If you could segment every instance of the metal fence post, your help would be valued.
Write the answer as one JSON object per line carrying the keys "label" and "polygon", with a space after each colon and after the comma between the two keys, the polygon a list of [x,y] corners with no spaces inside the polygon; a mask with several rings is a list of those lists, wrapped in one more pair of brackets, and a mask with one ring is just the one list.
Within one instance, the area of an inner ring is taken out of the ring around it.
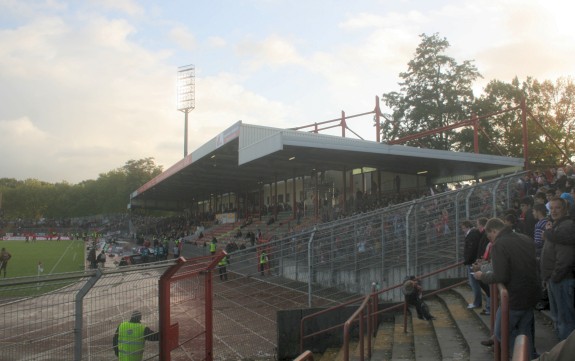
{"label": "metal fence post", "polygon": [[312,274],[313,268],[312,263],[313,259],[312,250],[312,244],[317,227],[314,227],[314,228],[310,236],[308,243],[308,307],[312,307],[312,279],[313,281]]}
{"label": "metal fence post", "polygon": [[460,220],[459,197],[462,192],[460,191],[461,192],[457,192],[454,202],[455,218],[454,231],[453,229],[454,234],[455,246],[455,254],[456,262],[460,262],[460,246],[459,237],[460,229],[459,225],[461,221]]}
{"label": "metal fence post", "polygon": [[83,329],[83,301],[85,296],[94,286],[101,277],[102,277],[103,273],[100,269],[97,269],[93,277],[90,277],[86,283],[79,291],[76,295],[75,300],[75,315],[74,338],[74,361],[80,361],[82,358]]}
{"label": "metal fence post", "polygon": [[405,234],[406,240],[405,238],[406,250],[406,266],[407,274],[409,274],[410,266],[411,266],[410,258],[410,254],[409,233],[409,217],[411,213],[414,206],[412,203],[406,213],[405,220]]}
{"label": "metal fence post", "polygon": [[[495,186],[492,191],[492,197],[493,203],[492,208],[493,210],[492,217],[496,217],[497,215],[497,191],[502,180],[500,180],[496,182]],[[509,193],[507,193],[507,196],[509,196]]]}

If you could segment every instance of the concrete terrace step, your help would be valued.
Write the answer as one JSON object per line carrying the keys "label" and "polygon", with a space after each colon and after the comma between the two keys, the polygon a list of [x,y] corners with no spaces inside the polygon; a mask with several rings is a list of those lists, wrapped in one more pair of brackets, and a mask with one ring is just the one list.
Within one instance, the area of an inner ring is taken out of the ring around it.
{"label": "concrete terrace step", "polygon": [[[535,345],[537,352],[541,353],[549,350],[559,342],[553,328],[552,322],[548,311],[535,311]],[[452,289],[464,299],[469,301],[473,299],[472,291],[468,286],[463,286]],[[490,329],[490,316],[480,315],[481,309],[474,309],[473,313],[478,317],[488,330]],[[483,300],[485,307],[485,297]]]}
{"label": "concrete terrace step", "polygon": [[477,314],[472,310],[467,309],[467,302],[459,294],[452,292],[445,292],[438,295],[448,310],[449,315],[458,334],[457,338],[461,348],[465,349],[456,352],[451,359],[461,360],[462,359],[479,361],[493,359],[491,349],[481,345],[480,342],[490,337],[490,332],[483,322],[479,319]]}
{"label": "concrete terrace step", "polygon": [[403,315],[399,314],[395,318],[395,324],[393,337],[392,356],[392,360],[400,361],[407,360],[412,360],[415,358],[414,345],[413,331],[411,319],[411,316],[408,317],[407,328],[407,332],[404,332],[403,319]]}
{"label": "concrete terrace step", "polygon": [[374,351],[372,354],[372,360],[391,360],[392,354],[392,349],[394,341],[394,334],[395,322],[384,321],[379,325],[376,336],[373,342],[374,347]]}

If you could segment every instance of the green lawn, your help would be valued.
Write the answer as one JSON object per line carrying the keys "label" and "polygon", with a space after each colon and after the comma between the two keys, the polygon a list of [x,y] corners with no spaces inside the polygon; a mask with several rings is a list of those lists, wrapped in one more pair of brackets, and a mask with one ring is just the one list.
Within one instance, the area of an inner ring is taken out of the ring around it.
{"label": "green lawn", "polygon": [[85,261],[85,249],[84,242],[80,240],[64,241],[54,241],[39,241],[26,243],[25,241],[0,241],[0,247],[5,248],[9,251],[12,256],[7,266],[7,278],[30,276],[34,276],[38,275],[38,264],[40,261],[43,265],[43,275],[61,273],[80,271],[84,269]]}

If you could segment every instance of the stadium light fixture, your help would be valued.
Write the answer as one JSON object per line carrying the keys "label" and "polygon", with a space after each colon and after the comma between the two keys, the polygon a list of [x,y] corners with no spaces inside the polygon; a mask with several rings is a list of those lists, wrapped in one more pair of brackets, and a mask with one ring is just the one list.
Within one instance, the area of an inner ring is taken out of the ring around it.
{"label": "stadium light fixture", "polygon": [[188,153],[188,115],[195,107],[195,65],[187,65],[178,68],[177,77],[177,110],[183,112],[185,116],[184,143],[184,157],[186,157]]}

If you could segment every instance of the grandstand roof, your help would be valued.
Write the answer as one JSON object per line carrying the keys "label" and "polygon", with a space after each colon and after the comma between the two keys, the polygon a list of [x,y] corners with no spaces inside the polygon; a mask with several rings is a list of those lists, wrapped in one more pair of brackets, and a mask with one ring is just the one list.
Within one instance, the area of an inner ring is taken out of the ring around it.
{"label": "grandstand roof", "polygon": [[511,173],[523,168],[523,159],[517,158],[459,152],[425,149],[314,133],[245,124],[239,121],[203,145],[131,194],[131,206],[145,206],[149,208],[172,209],[185,209],[196,200],[207,199],[211,194],[242,193],[257,189],[260,184],[266,184],[302,176],[309,176],[315,171],[340,171],[368,167],[399,174],[415,174],[426,171],[428,176],[435,183],[485,178]]}

